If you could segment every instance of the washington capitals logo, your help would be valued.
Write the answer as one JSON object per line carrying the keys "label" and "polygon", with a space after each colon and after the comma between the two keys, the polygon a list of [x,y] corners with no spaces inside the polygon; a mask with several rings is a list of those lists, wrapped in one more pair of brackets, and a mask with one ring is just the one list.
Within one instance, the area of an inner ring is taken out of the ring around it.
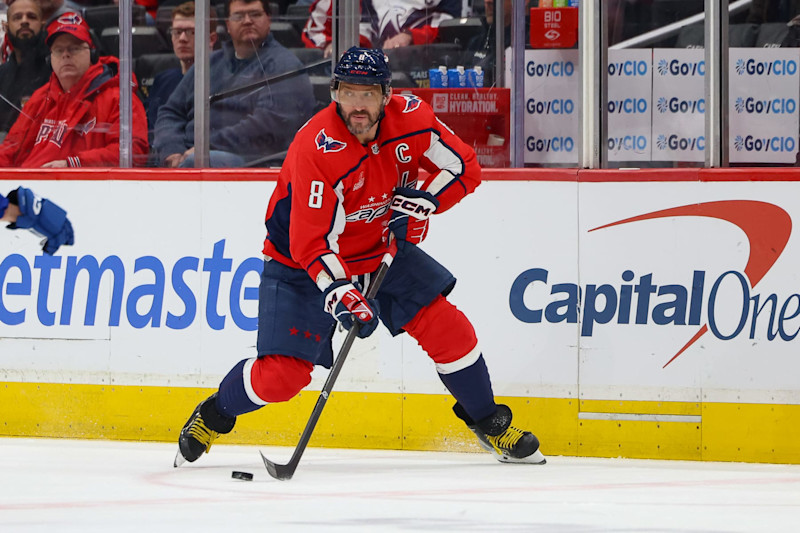
{"label": "washington capitals logo", "polygon": [[59,25],[73,25],[78,26],[82,24],[83,20],[81,16],[77,14],[73,13],[66,13],[58,18],[57,21]]}
{"label": "washington capitals logo", "polygon": [[318,150],[322,149],[324,153],[333,152],[338,152],[344,149],[348,145],[344,142],[336,140],[326,134],[324,128],[316,135],[315,142]]}
{"label": "washington capitals logo", "polygon": [[417,97],[413,95],[402,94],[406,101],[405,106],[402,112],[407,113],[411,112],[415,110],[420,106],[421,100]]}

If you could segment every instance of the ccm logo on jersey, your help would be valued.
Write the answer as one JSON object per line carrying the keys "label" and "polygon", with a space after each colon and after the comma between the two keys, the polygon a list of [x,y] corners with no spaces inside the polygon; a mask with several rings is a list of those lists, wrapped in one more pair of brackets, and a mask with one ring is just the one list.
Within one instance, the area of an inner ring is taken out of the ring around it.
{"label": "ccm logo on jersey", "polygon": [[417,109],[420,105],[421,101],[417,96],[412,95],[400,94],[406,101],[405,106],[402,112],[407,113],[411,112]]}
{"label": "ccm logo on jersey", "polygon": [[324,128],[316,135],[315,141],[317,149],[322,149],[324,153],[333,152],[338,152],[344,149],[347,145],[345,142],[339,141],[331,137],[326,134]]}

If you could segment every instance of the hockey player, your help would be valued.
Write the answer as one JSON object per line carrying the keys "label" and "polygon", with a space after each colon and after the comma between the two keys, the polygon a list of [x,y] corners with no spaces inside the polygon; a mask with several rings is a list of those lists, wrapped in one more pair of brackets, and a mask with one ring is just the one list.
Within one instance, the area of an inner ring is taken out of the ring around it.
{"label": "hockey player", "polygon": [[53,255],[61,245],[74,245],[74,235],[72,226],[64,210],[52,201],[38,197],[29,189],[20,187],[10,192],[7,197],[0,194],[0,221],[10,222],[8,229],[28,229],[32,232],[45,238],[43,245],[43,251],[48,254]]}
{"label": "hockey player", "polygon": [[[394,336],[404,332],[412,336],[434,361],[440,379],[456,400],[454,411],[478,437],[481,446],[503,462],[545,463],[536,436],[511,426],[511,409],[495,403],[488,372],[470,320],[445,298],[456,283],[452,274],[417,246],[425,236],[428,215],[448,210],[479,185],[482,173],[473,150],[437,119],[428,105],[412,95],[392,95],[389,61],[381,50],[353,47],[343,54],[335,68],[331,85],[333,102],[304,125],[293,140],[268,207],[266,218],[265,260],[259,297],[258,357],[240,361],[224,378],[216,392],[197,406],[180,433],[175,466],[200,458],[220,434],[231,432],[238,416],[272,403],[290,400],[310,383],[313,365],[332,366],[331,339],[337,320],[347,329],[359,322],[359,337],[367,337],[377,328],[379,318]],[[397,253],[375,300],[367,300],[361,292],[387,250]],[[415,188],[420,167],[431,174],[422,188]]]}

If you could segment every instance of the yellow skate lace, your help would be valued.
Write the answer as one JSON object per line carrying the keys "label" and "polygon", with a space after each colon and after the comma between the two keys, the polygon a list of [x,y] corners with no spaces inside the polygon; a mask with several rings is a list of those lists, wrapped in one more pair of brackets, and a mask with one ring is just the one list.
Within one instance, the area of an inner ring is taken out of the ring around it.
{"label": "yellow skate lace", "polygon": [[219,435],[219,433],[208,428],[199,414],[195,422],[190,427],[188,431],[189,434],[204,445],[206,449],[207,454],[213,442]]}
{"label": "yellow skate lace", "polygon": [[502,453],[513,448],[522,437],[524,432],[510,425],[505,432],[497,436],[491,436],[487,435],[488,440],[498,453]]}

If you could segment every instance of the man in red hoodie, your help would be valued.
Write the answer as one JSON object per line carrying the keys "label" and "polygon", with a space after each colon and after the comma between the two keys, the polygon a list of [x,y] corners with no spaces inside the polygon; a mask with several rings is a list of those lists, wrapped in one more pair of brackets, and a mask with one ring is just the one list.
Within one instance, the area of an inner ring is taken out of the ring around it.
{"label": "man in red hoodie", "polygon": [[[81,16],[74,13],[65,13],[50,24],[46,42],[50,49],[52,74],[48,83],[33,93],[0,147],[0,167],[45,168],[58,168],[92,166],[117,166],[119,162],[119,61],[113,57],[97,57],[88,26]],[[133,101],[133,154],[135,159],[144,159],[148,151],[146,115],[142,103],[135,95]]]}

